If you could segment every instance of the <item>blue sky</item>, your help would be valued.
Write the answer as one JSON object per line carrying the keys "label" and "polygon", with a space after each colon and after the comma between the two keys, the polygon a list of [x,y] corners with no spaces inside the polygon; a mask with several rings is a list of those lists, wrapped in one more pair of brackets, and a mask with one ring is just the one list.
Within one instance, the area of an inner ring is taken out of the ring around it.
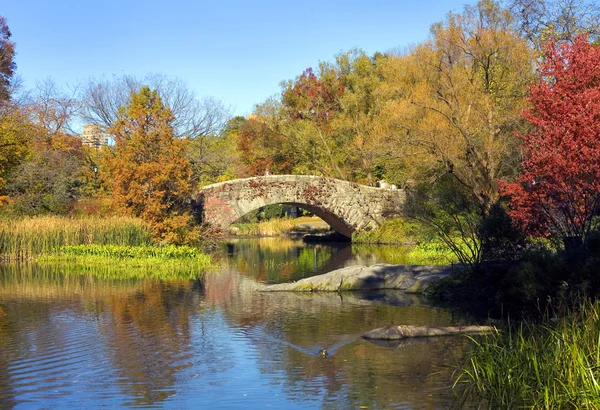
{"label": "blue sky", "polygon": [[309,67],[316,67],[320,61],[331,61],[337,53],[356,47],[365,50],[368,54],[409,47],[427,38],[432,23],[442,20],[448,11],[461,11],[464,4],[474,4],[475,0],[420,1],[388,0],[356,1],[245,1],[223,0],[203,1],[107,0],[2,0],[0,14],[6,18],[16,44],[17,71],[23,78],[27,87],[33,87],[37,81],[49,76],[61,85],[75,86],[91,77],[131,74],[138,76],[154,72],[184,79],[199,97],[212,96],[231,106],[237,116],[252,113],[253,106],[280,92],[279,82],[292,79]]}

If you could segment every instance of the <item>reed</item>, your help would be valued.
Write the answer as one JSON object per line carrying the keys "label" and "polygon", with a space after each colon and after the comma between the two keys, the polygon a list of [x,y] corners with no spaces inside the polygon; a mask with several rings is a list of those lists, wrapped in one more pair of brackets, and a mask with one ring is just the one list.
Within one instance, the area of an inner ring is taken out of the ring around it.
{"label": "reed", "polygon": [[466,363],[458,370],[454,388],[461,393],[462,403],[471,402],[489,408],[564,409],[600,409],[600,301],[583,300],[575,308],[568,311],[558,319],[549,320],[537,325],[524,322],[509,329],[506,335],[496,334],[472,339],[472,348],[466,357]]}
{"label": "reed", "polygon": [[68,245],[109,244],[134,246],[147,244],[151,243],[151,233],[149,228],[145,223],[138,219],[124,217],[104,218],[95,217],[75,218],[49,216],[12,220],[0,220],[0,260],[27,260],[44,253],[48,253],[59,247]]}

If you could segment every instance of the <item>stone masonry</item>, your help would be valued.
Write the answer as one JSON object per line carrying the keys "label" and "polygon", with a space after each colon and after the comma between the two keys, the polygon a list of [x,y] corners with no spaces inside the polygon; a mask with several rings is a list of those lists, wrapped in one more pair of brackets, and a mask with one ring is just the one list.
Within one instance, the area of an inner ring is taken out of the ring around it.
{"label": "stone masonry", "polygon": [[200,206],[203,223],[223,230],[244,215],[261,207],[273,204],[282,204],[298,206],[307,210],[320,217],[339,233],[350,238],[352,233],[374,229],[387,219],[401,215],[406,196],[405,191],[370,187],[337,179],[314,176],[294,175],[273,175],[234,180],[210,185],[201,189],[196,196],[196,201]]}

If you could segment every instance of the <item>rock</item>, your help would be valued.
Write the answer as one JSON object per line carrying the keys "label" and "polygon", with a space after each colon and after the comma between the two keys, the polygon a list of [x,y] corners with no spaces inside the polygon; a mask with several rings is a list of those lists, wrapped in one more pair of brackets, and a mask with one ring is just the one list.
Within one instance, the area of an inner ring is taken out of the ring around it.
{"label": "rock", "polygon": [[496,328],[492,326],[452,326],[448,327],[426,326],[417,326],[401,325],[399,326],[393,326],[374,329],[362,335],[364,339],[387,340],[396,340],[408,338],[422,337],[443,336],[461,334],[482,334],[496,332]]}
{"label": "rock", "polygon": [[326,291],[366,290],[385,289],[393,289],[402,290],[408,293],[421,293],[433,283],[451,274],[454,268],[448,266],[424,266],[378,264],[367,267],[358,265],[341,268],[325,274],[303,279],[296,282],[272,285],[264,285],[258,289],[264,292],[287,291],[303,292]]}

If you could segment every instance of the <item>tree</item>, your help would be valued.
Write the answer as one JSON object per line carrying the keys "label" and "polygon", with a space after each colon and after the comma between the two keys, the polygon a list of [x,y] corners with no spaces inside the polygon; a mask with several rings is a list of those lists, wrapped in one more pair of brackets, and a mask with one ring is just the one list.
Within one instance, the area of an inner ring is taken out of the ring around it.
{"label": "tree", "polygon": [[188,146],[187,154],[192,170],[192,182],[195,184],[204,185],[235,178],[236,174],[235,166],[238,158],[236,146],[241,128],[246,120],[244,117],[234,117],[229,121],[218,135],[209,135],[191,140]]}
{"label": "tree", "polygon": [[153,89],[156,89],[164,105],[170,109],[174,117],[172,124],[176,136],[180,138],[186,137],[197,138],[218,133],[230,117],[229,109],[216,99],[208,97],[199,100],[185,82],[179,79],[173,79],[161,74],[149,74],[141,79],[128,75],[100,80],[90,79],[87,84],[83,87],[81,96],[82,108],[81,116],[84,122],[98,124],[108,128],[112,126],[117,119],[119,107],[129,105],[132,93],[138,93],[144,83]]}
{"label": "tree", "polygon": [[504,193],[510,195],[510,213],[531,234],[547,236],[552,235],[564,241],[566,245],[571,241],[578,243],[587,236],[592,228],[592,221],[600,204],[600,47],[590,44],[585,36],[577,36],[573,42],[560,43],[550,42],[545,50],[544,59],[539,69],[538,81],[531,87],[529,101],[533,107],[525,112],[524,117],[533,128],[521,136],[525,153],[524,170],[517,183],[505,184]]}
{"label": "tree", "polygon": [[597,39],[600,34],[600,8],[596,1],[586,0],[510,0],[509,5],[511,10],[516,17],[516,21],[522,34],[528,39],[537,51],[543,54],[543,45],[548,41],[572,41],[578,34],[587,34],[591,40]]}
{"label": "tree", "polygon": [[36,130],[34,125],[29,121],[29,117],[27,111],[10,102],[4,104],[0,104],[0,207],[8,203],[9,199],[6,185],[13,175],[20,164],[27,158],[31,151],[29,145]]}
{"label": "tree", "polygon": [[14,42],[10,41],[11,33],[4,17],[0,16],[0,103],[7,101],[10,97],[10,84],[16,68],[16,63],[14,62],[15,50],[15,46]]}
{"label": "tree", "polygon": [[80,189],[82,182],[82,174],[84,163],[84,153],[80,138],[59,133],[50,134],[48,130],[37,127],[36,133],[30,141],[31,147],[31,152],[26,160],[22,161],[16,169],[7,185],[12,201],[11,207],[14,212],[21,215],[62,214],[69,213],[71,206],[80,198]]}
{"label": "tree", "polygon": [[49,135],[65,133],[70,134],[75,134],[71,125],[78,111],[79,105],[75,97],[74,92],[70,93],[65,92],[52,78],[46,78],[41,81],[37,82],[34,90],[29,95],[25,103],[31,113],[32,120],[46,131]]}
{"label": "tree", "polygon": [[518,139],[512,134],[521,124],[521,111],[525,106],[527,85],[533,72],[531,49],[513,28],[510,13],[493,0],[480,0],[476,6],[466,6],[462,14],[450,13],[445,22],[433,25],[431,39],[404,57],[392,60],[385,74],[394,87],[389,91],[394,99],[385,110],[393,111],[392,125],[403,135],[414,161],[418,161],[429,179],[433,182],[443,174],[449,174],[468,189],[478,203],[481,213],[485,215],[499,198],[497,178],[516,175],[514,157],[518,158]]}
{"label": "tree", "polygon": [[191,221],[189,206],[191,191],[190,179],[191,173],[190,166],[185,156],[187,140],[175,139],[173,125],[174,118],[170,109],[164,106],[157,91],[144,86],[136,93],[132,93],[130,105],[119,108],[118,118],[109,130],[115,139],[114,155],[107,160],[112,184],[112,194],[116,207],[127,214],[144,219],[152,225],[154,234],[157,238],[170,242],[180,242],[184,240]]}
{"label": "tree", "polygon": [[343,179],[347,179],[347,174],[342,168],[344,143],[338,140],[332,126],[332,121],[340,109],[339,99],[344,90],[341,80],[330,65],[321,62],[317,75],[311,67],[307,69],[294,80],[282,83],[281,112],[281,120],[277,131],[285,137],[288,141],[292,141],[306,157],[312,157],[312,162],[307,168],[314,173]]}
{"label": "tree", "polygon": [[308,69],[294,80],[282,84],[283,88],[278,132],[295,148],[295,172],[314,173],[375,185],[375,177],[381,177],[389,163],[394,139],[381,116],[385,102],[379,92],[383,81],[381,66],[387,57],[380,54],[370,57],[360,50],[352,50],[337,55],[334,63],[321,63],[318,70]]}

